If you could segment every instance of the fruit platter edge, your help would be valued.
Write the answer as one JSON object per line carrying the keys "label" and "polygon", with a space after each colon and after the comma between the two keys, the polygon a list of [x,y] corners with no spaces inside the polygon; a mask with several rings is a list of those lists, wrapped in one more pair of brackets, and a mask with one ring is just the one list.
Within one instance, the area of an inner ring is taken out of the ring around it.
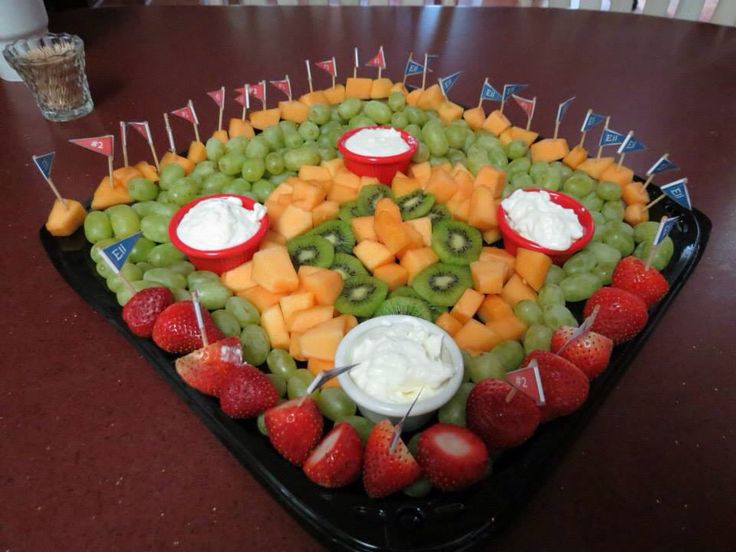
{"label": "fruit platter edge", "polygon": [[431,551],[460,550],[475,546],[509,524],[515,514],[525,506],[625,370],[696,266],[702,255],[711,230],[711,221],[698,210],[687,211],[667,201],[669,209],[682,216],[681,237],[675,243],[675,255],[664,273],[670,284],[670,291],[652,311],[646,327],[634,340],[615,349],[610,368],[591,384],[589,400],[574,414],[545,425],[524,445],[504,452],[494,459],[494,473],[481,484],[462,492],[416,499],[400,495],[374,501],[353,488],[333,490],[317,488],[274,450],[252,422],[233,420],[222,413],[216,399],[201,394],[184,383],[175,372],[173,365],[174,356],[164,352],[150,340],[137,337],[124,324],[119,306],[96,273],[89,255],[90,246],[80,229],[68,238],[54,238],[42,227],[39,237],[51,262],[71,287],[135,346],[241,463],[302,523],[325,544],[356,550],[416,550]]}

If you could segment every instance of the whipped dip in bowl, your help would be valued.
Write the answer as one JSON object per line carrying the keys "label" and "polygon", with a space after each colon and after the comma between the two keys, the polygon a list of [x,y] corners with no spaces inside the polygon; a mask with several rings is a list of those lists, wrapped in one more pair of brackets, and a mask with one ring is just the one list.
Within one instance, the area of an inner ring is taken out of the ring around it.
{"label": "whipped dip in bowl", "polygon": [[269,220],[265,207],[249,197],[232,194],[215,194],[196,199],[180,208],[174,215],[169,224],[169,236],[173,244],[188,257],[197,270],[208,270],[219,274],[243,264],[252,258],[269,227]]}
{"label": "whipped dip in bowl", "polygon": [[337,148],[343,157],[346,168],[359,176],[374,177],[383,183],[389,185],[397,172],[405,173],[418,146],[417,140],[410,134],[403,130],[387,126],[371,126],[354,128],[344,133],[337,141]]}
{"label": "whipped dip in bowl", "polygon": [[335,356],[335,366],[361,363],[356,367],[338,377],[342,389],[351,397],[365,417],[375,422],[387,417],[394,424],[401,419],[420,391],[419,397],[402,429],[412,431],[427,423],[435,412],[453,397],[463,380],[463,360],[461,352],[449,334],[431,322],[415,317],[403,315],[387,315],[370,319],[353,328],[341,341]]}

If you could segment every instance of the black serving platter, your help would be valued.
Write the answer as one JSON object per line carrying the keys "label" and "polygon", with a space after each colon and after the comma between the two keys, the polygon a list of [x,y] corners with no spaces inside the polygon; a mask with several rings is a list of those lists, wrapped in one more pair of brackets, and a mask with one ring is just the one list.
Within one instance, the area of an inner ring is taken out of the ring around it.
{"label": "black serving platter", "polygon": [[[465,550],[478,545],[510,523],[513,517],[531,498],[621,376],[690,275],[703,254],[711,229],[711,221],[698,210],[688,211],[666,198],[656,206],[650,219],[657,220],[664,214],[681,216],[671,235],[675,245],[673,258],[663,273],[671,285],[668,295],[652,309],[647,326],[634,340],[616,348],[608,369],[591,383],[589,397],[583,406],[573,414],[541,426],[532,438],[522,446],[501,453],[494,460],[492,474],[481,483],[463,492],[443,494],[436,491],[419,500],[400,494],[378,500],[368,498],[360,483],[338,490],[322,489],[308,480],[301,471],[282,458],[258,430],[254,420],[240,421],[231,419],[221,412],[217,401],[187,386],[177,375],[173,366],[173,356],[162,351],[150,340],[136,337],[125,326],[114,294],[106,289],[104,280],[98,276],[89,254],[90,247],[81,230],[67,238],[55,238],[41,228],[40,239],[52,263],[72,288],[113,325],[135,346],[241,463],[301,522],[328,547],[365,551],[375,550],[440,552]],[[579,316],[582,305],[574,305],[573,311]],[[655,198],[661,193],[655,188],[652,193]]]}

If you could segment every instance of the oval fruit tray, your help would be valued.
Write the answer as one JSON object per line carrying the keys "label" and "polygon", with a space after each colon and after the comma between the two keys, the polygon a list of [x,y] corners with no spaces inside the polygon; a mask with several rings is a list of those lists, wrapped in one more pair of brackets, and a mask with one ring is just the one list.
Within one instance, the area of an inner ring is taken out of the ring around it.
{"label": "oval fruit tray", "polygon": [[[482,482],[462,492],[444,494],[434,493],[424,498],[411,498],[400,493],[378,500],[368,498],[359,483],[337,490],[322,489],[309,481],[300,470],[287,462],[258,430],[254,420],[238,421],[223,414],[216,399],[202,394],[190,387],[176,374],[173,364],[174,357],[161,350],[150,340],[137,337],[129,331],[121,316],[122,310],[97,273],[89,254],[90,247],[81,229],[69,237],[55,238],[42,228],[39,237],[52,263],[72,288],[113,325],[140,351],[241,463],[298,519],[330,548],[341,547],[354,550],[429,551],[465,550],[486,540],[509,523],[513,517],[529,500],[626,369],[693,270],[703,253],[711,228],[710,220],[698,210],[688,211],[668,199],[653,208],[653,221],[664,213],[680,216],[678,227],[671,235],[675,246],[672,260],[663,272],[670,285],[669,293],[651,310],[647,326],[631,341],[615,348],[609,368],[591,383],[588,400],[573,414],[545,424],[523,445],[503,452],[493,458],[493,473]],[[573,306],[576,316],[580,316],[581,303]]]}

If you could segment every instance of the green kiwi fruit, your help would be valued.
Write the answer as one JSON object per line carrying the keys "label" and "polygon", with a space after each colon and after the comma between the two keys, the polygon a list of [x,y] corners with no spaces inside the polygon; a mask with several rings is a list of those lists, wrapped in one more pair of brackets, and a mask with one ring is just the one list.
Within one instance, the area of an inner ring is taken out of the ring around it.
{"label": "green kiwi fruit", "polygon": [[390,292],[388,298],[390,299],[396,297],[406,297],[420,300],[427,306],[431,313],[431,320],[433,321],[437,319],[442,313],[447,312],[446,308],[431,304],[425,300],[412,288],[408,286],[401,286]]}
{"label": "green kiwi fruit", "polygon": [[382,184],[371,184],[361,188],[357,199],[357,203],[360,214],[360,216],[368,216],[374,214],[376,205],[379,200],[385,197],[393,197],[390,187]]}
{"label": "green kiwi fruit", "polygon": [[449,220],[444,220],[433,226],[432,239],[432,247],[442,262],[455,265],[468,265],[478,259],[483,245],[482,236],[479,230],[461,221]]}
{"label": "green kiwi fruit", "polygon": [[401,196],[396,199],[396,204],[400,207],[401,215],[403,220],[410,220],[426,216],[435,204],[435,198],[433,194],[428,193],[421,189],[417,189],[408,194]]}
{"label": "green kiwi fruit", "polygon": [[439,222],[443,220],[451,220],[452,217],[449,211],[443,204],[435,203],[431,208],[428,213],[428,215],[432,222],[433,226]]}
{"label": "green kiwi fruit", "polygon": [[340,220],[344,222],[349,224],[352,218],[361,216],[357,203],[357,201],[350,201],[342,204],[340,208],[338,216]]}
{"label": "green kiwi fruit", "polygon": [[332,265],[335,255],[335,249],[330,241],[317,235],[309,235],[305,234],[291,239],[286,243],[288,252],[295,267],[306,265],[328,268]]}
{"label": "green kiwi fruit", "polygon": [[436,263],[427,267],[414,277],[412,287],[422,298],[431,304],[442,307],[451,307],[458,301],[466,289],[472,287],[473,282],[469,267],[440,263]]}
{"label": "green kiwi fruit", "polygon": [[344,280],[357,276],[367,276],[370,274],[360,261],[360,260],[353,256],[340,252],[336,252],[333,263],[330,267],[331,269],[340,273]]}
{"label": "green kiwi fruit", "polygon": [[378,279],[371,276],[358,276],[345,280],[342,291],[335,302],[335,309],[344,314],[352,314],[359,317],[371,317],[386,298],[388,291],[388,287],[386,283]]}
{"label": "green kiwi fruit", "polygon": [[349,224],[340,220],[329,220],[320,224],[308,233],[310,235],[317,235],[326,239],[333,244],[336,252],[351,254],[356,242],[355,237]]}
{"label": "green kiwi fruit", "polygon": [[433,320],[431,311],[424,300],[407,297],[394,297],[386,299],[376,311],[373,316],[392,315],[406,315],[418,317],[429,321]]}

